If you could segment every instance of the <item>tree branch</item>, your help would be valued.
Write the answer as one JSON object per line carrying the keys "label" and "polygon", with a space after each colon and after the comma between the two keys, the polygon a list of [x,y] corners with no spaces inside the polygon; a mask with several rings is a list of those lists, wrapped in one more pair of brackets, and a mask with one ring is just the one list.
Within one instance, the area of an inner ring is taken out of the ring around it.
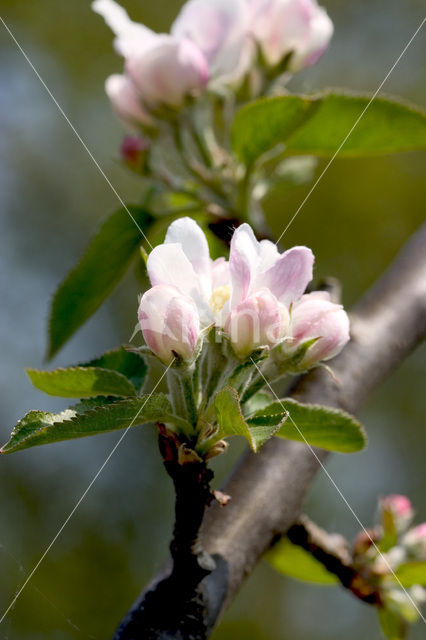
{"label": "tree branch", "polygon": [[[203,639],[208,636],[246,578],[277,535],[285,533],[300,516],[304,498],[318,469],[328,454],[322,450],[315,450],[316,456],[302,443],[273,439],[263,447],[259,454],[248,454],[238,466],[225,490],[233,499],[224,510],[213,504],[207,512],[203,525],[203,543],[206,550],[215,558],[217,568],[200,582],[197,592],[202,604],[197,611],[198,618],[194,635],[176,635],[167,637]],[[351,341],[339,356],[331,362],[339,384],[335,383],[325,371],[317,368],[297,382],[291,395],[301,402],[319,403],[344,409],[353,413],[357,412],[365,399],[374,389],[415,347],[425,335],[426,323],[426,225],[414,235],[389,269],[351,312]],[[141,595],[114,636],[115,640],[138,640],[146,637],[132,622],[146,605],[148,596],[155,588],[155,580],[153,586]],[[155,638],[166,638],[160,632]]]}
{"label": "tree branch", "polygon": [[354,566],[353,557],[346,539],[339,534],[330,534],[318,526],[305,516],[301,516],[298,522],[290,527],[286,535],[291,542],[307,551],[329,571],[336,576],[344,587],[349,590],[358,598],[367,604],[380,605],[382,601],[380,591],[374,587],[371,576],[365,575]]}

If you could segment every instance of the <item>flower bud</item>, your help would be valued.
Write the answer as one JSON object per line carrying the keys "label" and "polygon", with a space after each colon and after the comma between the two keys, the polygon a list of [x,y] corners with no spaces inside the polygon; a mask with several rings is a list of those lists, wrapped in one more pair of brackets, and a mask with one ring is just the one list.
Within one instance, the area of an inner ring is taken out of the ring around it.
{"label": "flower bud", "polygon": [[262,289],[246,298],[235,307],[228,316],[224,329],[229,336],[233,347],[238,356],[243,357],[247,356],[258,347],[275,345],[285,333],[288,321],[288,314],[287,310],[268,289]]}
{"label": "flower bud", "polygon": [[141,126],[148,126],[152,125],[152,120],[147,112],[141,105],[139,97],[131,81],[127,76],[120,74],[113,74],[107,78],[105,85],[105,89],[108,96],[117,115],[125,125],[136,130]]}
{"label": "flower bud", "polygon": [[402,540],[402,542],[406,549],[409,554],[417,559],[422,560],[426,560],[426,522],[425,522],[409,530],[405,535]]}
{"label": "flower bud", "polygon": [[173,108],[180,108],[187,96],[200,92],[205,89],[209,78],[207,62],[198,47],[188,39],[178,39],[172,36],[164,34],[153,37],[145,49],[126,59],[126,70],[141,97],[144,104],[151,109],[157,109],[164,105]]}
{"label": "flower bud", "polygon": [[194,353],[200,333],[200,321],[196,305],[190,297],[181,293],[176,287],[165,285],[157,285],[148,290],[141,298],[138,313],[138,318],[144,338],[148,346],[164,363],[168,364],[172,361],[176,354],[185,360],[189,360]]}
{"label": "flower bud", "polygon": [[414,516],[414,511],[410,500],[406,496],[396,494],[390,495],[381,499],[379,505],[382,515],[386,512],[390,512],[393,517],[395,527],[398,532],[402,532],[408,527]]}
{"label": "flower bud", "polygon": [[340,352],[349,339],[349,319],[342,306],[331,302],[327,292],[314,292],[305,295],[295,303],[291,312],[290,333],[291,338],[290,349],[295,352],[302,348],[307,347],[298,365],[300,370],[305,370],[310,368],[321,361],[329,360]]}
{"label": "flower bud", "polygon": [[324,8],[320,7],[315,0],[251,0],[251,8],[252,12],[251,21],[253,34],[259,45],[266,62],[272,66],[278,65],[286,55],[291,54],[288,67],[290,71],[297,71],[305,67],[313,65],[325,51],[333,32],[333,25]]}
{"label": "flower bud", "polygon": [[150,148],[150,143],[148,139],[135,136],[126,136],[123,140],[121,145],[120,152],[121,157],[124,162],[129,168],[138,173],[144,173],[145,171]]}

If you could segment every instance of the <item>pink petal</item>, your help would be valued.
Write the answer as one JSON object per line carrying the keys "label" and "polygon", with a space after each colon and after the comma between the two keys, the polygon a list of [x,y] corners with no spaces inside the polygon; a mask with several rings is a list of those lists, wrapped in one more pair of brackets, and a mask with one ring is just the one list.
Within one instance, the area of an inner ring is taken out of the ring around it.
{"label": "pink petal", "polygon": [[260,286],[269,288],[279,301],[288,306],[301,297],[312,278],[314,258],[312,251],[306,247],[294,247],[280,256],[273,266],[264,273],[259,275],[255,285],[257,289]]}

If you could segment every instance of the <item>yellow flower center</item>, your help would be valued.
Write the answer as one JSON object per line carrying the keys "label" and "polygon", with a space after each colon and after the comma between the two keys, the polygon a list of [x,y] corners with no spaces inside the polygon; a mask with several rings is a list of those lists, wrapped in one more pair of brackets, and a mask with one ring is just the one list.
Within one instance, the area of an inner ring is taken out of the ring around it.
{"label": "yellow flower center", "polygon": [[225,304],[230,298],[231,290],[229,285],[225,285],[217,288],[213,290],[209,303],[210,306],[214,313],[217,314],[221,311]]}

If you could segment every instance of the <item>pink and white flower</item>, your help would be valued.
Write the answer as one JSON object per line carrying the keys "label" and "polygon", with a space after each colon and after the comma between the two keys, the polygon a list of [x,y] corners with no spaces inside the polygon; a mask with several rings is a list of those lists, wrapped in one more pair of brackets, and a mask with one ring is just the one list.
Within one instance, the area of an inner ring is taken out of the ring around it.
{"label": "pink and white flower", "polygon": [[419,560],[426,560],[426,522],[421,524],[414,527],[407,532],[403,537],[402,542],[409,554]]}
{"label": "pink and white flower", "polygon": [[164,244],[155,247],[148,257],[147,267],[152,286],[167,285],[175,287],[183,294],[192,298],[198,309],[201,326],[206,327],[214,323],[228,334],[236,352],[240,355],[246,355],[259,346],[274,346],[284,337],[288,326],[288,306],[301,296],[312,276],[313,254],[306,247],[296,247],[280,255],[271,241],[257,241],[249,225],[243,224],[235,231],[231,244],[229,264],[222,258],[211,260],[206,237],[198,225],[189,218],[181,218],[171,224],[167,232]]}
{"label": "pink and white flower", "polygon": [[180,292],[177,288],[167,285],[157,285],[148,290],[141,299],[138,311],[138,318],[144,338],[148,346],[165,364],[169,364],[174,358],[176,354],[185,360],[189,360],[194,353],[200,335],[200,322],[197,308],[191,297]]}
{"label": "pink and white flower", "polygon": [[119,96],[118,90],[119,86],[117,77],[113,76],[114,80],[109,80],[109,96],[113,95],[113,103],[120,112],[125,105],[131,105],[131,115],[136,113],[135,101],[153,110],[164,105],[174,108],[179,108],[187,96],[204,90],[208,81],[208,64],[203,54],[197,46],[187,38],[178,38],[168,34],[158,34],[141,24],[135,23],[129,18],[125,10],[113,0],[95,0],[92,5],[93,10],[102,15],[107,23],[116,35],[115,48],[125,59],[125,82],[121,76],[121,89],[125,93],[124,97]]}
{"label": "pink and white flower", "polygon": [[298,71],[303,68],[315,64],[327,48],[333,32],[333,25],[324,8],[320,7],[315,0],[249,0],[251,12],[251,30],[258,44],[267,63],[272,66],[279,64],[284,57],[290,54],[289,71]]}
{"label": "pink and white flower", "polygon": [[411,501],[405,496],[397,494],[393,494],[382,498],[379,502],[379,506],[382,513],[388,511],[392,514],[397,530],[400,532],[404,531],[409,525],[413,519],[414,515],[414,510]]}
{"label": "pink and white flower", "polygon": [[250,11],[247,0],[190,0],[185,3],[171,28],[171,34],[178,38],[187,38],[196,44],[205,57],[208,63],[210,79],[209,88],[220,88],[226,86],[239,86],[253,59],[254,48],[249,26]]}
{"label": "pink and white flower", "polygon": [[350,339],[349,328],[349,318],[341,305],[331,302],[329,293],[316,291],[302,296],[293,306],[291,310],[291,316],[288,348],[290,353],[295,353],[297,350],[315,340],[307,349],[298,365],[299,370],[307,370],[319,362],[329,360],[338,354]]}
{"label": "pink and white flower", "polygon": [[231,243],[229,263],[231,289],[230,300],[225,310],[229,315],[223,325],[230,338],[237,354],[246,355],[255,348],[262,346],[275,346],[286,334],[288,329],[289,315],[288,309],[293,302],[299,299],[311,279],[314,259],[311,250],[305,247],[295,247],[280,255],[275,244],[267,240],[257,241],[249,224],[242,224],[234,233]]}

